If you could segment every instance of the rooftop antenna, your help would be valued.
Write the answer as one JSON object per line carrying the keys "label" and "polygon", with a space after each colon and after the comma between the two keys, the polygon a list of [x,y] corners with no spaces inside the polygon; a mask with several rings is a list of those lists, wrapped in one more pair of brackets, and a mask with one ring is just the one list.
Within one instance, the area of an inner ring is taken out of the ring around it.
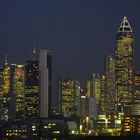
{"label": "rooftop antenna", "polygon": [[6,55],[5,53],[5,65],[7,68],[8,64],[7,53]]}
{"label": "rooftop antenna", "polygon": [[33,60],[36,60],[36,47],[35,49],[36,45],[34,42],[33,47],[34,47],[33,50]]}

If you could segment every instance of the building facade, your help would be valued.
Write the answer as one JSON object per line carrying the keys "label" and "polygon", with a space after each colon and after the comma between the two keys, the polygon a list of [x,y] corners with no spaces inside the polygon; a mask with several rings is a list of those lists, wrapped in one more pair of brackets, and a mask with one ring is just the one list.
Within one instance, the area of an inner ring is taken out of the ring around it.
{"label": "building facade", "polygon": [[59,108],[60,112],[63,114],[72,110],[73,110],[76,104],[76,99],[78,95],[79,97],[80,93],[80,85],[79,81],[73,80],[67,77],[63,78],[58,78],[58,87],[59,103],[60,107]]}
{"label": "building facade", "polygon": [[24,78],[24,65],[12,64],[10,66],[10,99],[11,97],[10,104],[10,108],[9,110],[12,117],[13,118],[22,118],[20,117],[24,118],[25,105],[24,96],[24,81],[25,83]]}
{"label": "building facade", "polygon": [[115,48],[115,77],[116,83],[115,85],[117,98],[118,110],[118,112],[125,112],[125,105],[131,104],[132,100],[132,98],[134,91],[133,86],[134,88],[133,71],[133,43],[134,41],[132,28],[131,28],[129,23],[126,17],[124,17],[118,30],[117,38]]}
{"label": "building facade", "polygon": [[40,81],[40,97],[39,95],[40,99],[40,117],[43,118],[47,118],[51,116],[51,88],[52,72],[52,55],[50,51],[48,50],[40,50],[39,61],[39,65]]}
{"label": "building facade", "polygon": [[31,61],[26,61],[25,68],[25,117],[28,118],[38,118],[39,116],[39,61],[37,60],[29,60]]}

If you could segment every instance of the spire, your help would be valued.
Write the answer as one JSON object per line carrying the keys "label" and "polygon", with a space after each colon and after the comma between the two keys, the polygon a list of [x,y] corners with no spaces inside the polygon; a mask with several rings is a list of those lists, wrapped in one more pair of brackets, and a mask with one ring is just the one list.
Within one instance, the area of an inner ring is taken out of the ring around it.
{"label": "spire", "polygon": [[37,49],[33,48],[33,60],[36,60],[36,50]]}
{"label": "spire", "polygon": [[120,32],[125,33],[123,32],[127,33],[131,33],[132,31],[132,29],[128,21],[126,16],[124,16],[123,21],[122,21],[118,30],[119,33],[122,33]]}
{"label": "spire", "polygon": [[7,53],[6,55],[5,53],[5,65],[7,68],[8,64]]}

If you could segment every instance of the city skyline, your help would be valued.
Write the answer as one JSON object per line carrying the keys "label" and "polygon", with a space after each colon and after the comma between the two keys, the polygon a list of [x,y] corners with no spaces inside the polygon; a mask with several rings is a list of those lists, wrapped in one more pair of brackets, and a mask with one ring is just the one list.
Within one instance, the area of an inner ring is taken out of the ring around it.
{"label": "city skyline", "polygon": [[51,49],[53,53],[53,77],[55,80],[57,76],[61,76],[70,75],[74,79],[79,81],[84,82],[89,78],[91,73],[99,73],[104,71],[104,64],[105,58],[109,55],[114,53],[116,34],[119,27],[120,22],[123,16],[127,16],[130,23],[133,29],[135,38],[134,51],[136,70],[140,70],[140,63],[138,62],[139,54],[139,47],[138,47],[140,43],[139,38],[140,30],[138,26],[139,24],[139,8],[138,6],[140,1],[136,0],[134,2],[122,1],[113,2],[109,0],[106,2],[102,0],[97,1],[87,1],[89,2],[81,1],[76,1],[66,2],[62,1],[56,2],[58,1],[49,2],[49,1],[37,3],[38,2],[31,3],[34,1],[26,2],[2,2],[0,15],[1,19],[0,28],[1,32],[0,33],[0,43],[1,47],[0,52],[1,59],[0,63],[2,66],[5,53],[8,55],[8,59],[10,63],[15,63],[19,64],[24,63],[27,59],[31,59],[31,53],[33,48],[36,47],[40,49],[42,48]]}
{"label": "city skyline", "polygon": [[[91,48],[89,43],[90,37],[86,36],[81,41],[82,48],[85,46],[89,48],[76,50],[79,46],[74,50],[72,54],[68,47],[69,55],[66,53],[66,49],[58,48],[64,58],[61,57],[56,59],[57,51],[55,54],[53,48],[39,48],[37,44],[34,41],[32,50],[30,53],[30,58],[28,57],[27,53],[23,54],[25,58],[23,63],[17,64],[12,64],[15,62],[9,62],[8,55],[4,54],[4,65],[0,67],[0,133],[3,138],[23,138],[30,139],[34,138],[41,139],[45,138],[58,139],[64,138],[65,139],[74,137],[75,139],[84,137],[105,136],[140,136],[140,72],[136,65],[138,61],[136,54],[135,41],[134,28],[128,16],[123,16],[117,26],[118,27],[114,36],[109,39],[111,40],[115,38],[113,51],[111,52],[105,48],[97,54],[97,48]],[[107,32],[106,35],[101,34],[99,41],[94,35],[96,42],[107,39]],[[92,57],[97,58],[96,62],[103,59],[103,62],[92,65],[88,64],[93,63],[93,61]],[[64,33],[66,35],[75,35],[72,29],[72,32]],[[61,62],[61,65],[57,68],[56,62]],[[86,71],[88,70],[92,70],[92,66],[98,71]],[[76,43],[79,34],[75,39],[75,42],[71,42],[72,44]],[[15,54],[13,58],[22,58]],[[73,40],[73,36],[69,36],[69,40]],[[70,45],[63,37],[64,42]],[[97,70],[102,67],[102,71]],[[83,31],[81,37],[84,37]],[[105,46],[104,42],[100,43]],[[77,78],[76,77],[81,75],[81,77]],[[104,28],[100,27],[99,30]],[[82,82],[86,79],[85,83]]]}

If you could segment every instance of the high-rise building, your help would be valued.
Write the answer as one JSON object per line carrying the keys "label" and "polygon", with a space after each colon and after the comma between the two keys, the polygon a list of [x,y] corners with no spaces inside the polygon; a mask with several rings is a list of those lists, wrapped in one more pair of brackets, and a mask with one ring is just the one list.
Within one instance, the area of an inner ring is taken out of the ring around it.
{"label": "high-rise building", "polygon": [[10,67],[7,62],[7,56],[5,56],[6,60],[5,58],[5,66],[2,68],[4,68],[3,71],[3,106],[5,111],[4,112],[4,116],[5,120],[9,119],[10,117],[9,110],[10,96]]}
{"label": "high-rise building", "polygon": [[140,73],[139,72],[135,72],[135,92],[133,98],[133,102],[136,104],[140,104]]}
{"label": "high-rise building", "polygon": [[125,105],[127,105],[131,104],[132,100],[133,93],[134,91],[133,86],[134,88],[133,71],[133,43],[134,41],[132,28],[131,28],[129,23],[127,19],[127,17],[124,17],[122,22],[121,22],[120,26],[118,30],[117,38],[115,48],[115,79],[116,83],[115,85],[117,98],[118,106],[118,112],[125,112]]}
{"label": "high-rise building", "polygon": [[24,65],[11,64],[10,69],[10,110],[9,110],[12,117],[15,118],[19,118],[24,117],[25,106],[24,97]]}
{"label": "high-rise building", "polygon": [[140,136],[140,104],[132,104],[134,105],[130,107],[130,111],[129,114],[124,115],[124,118],[122,127],[121,131],[121,135],[126,136],[132,136],[130,135],[135,136]]}
{"label": "high-rise building", "polygon": [[25,66],[25,117],[30,118],[38,118],[39,116],[39,61],[37,60],[29,60],[31,61],[26,61]]}
{"label": "high-rise building", "polygon": [[58,78],[58,84],[59,104],[60,105],[59,109],[61,113],[65,113],[68,112],[73,109],[76,104],[76,99],[78,95],[79,97],[80,91],[80,85],[79,81],[73,80],[67,77],[65,78]]}
{"label": "high-rise building", "polygon": [[93,73],[91,77],[87,82],[87,94],[89,105],[89,118],[91,118],[92,119],[97,117],[97,101],[96,100],[95,91],[99,91],[94,88],[98,86],[95,86],[95,81],[97,84],[97,79],[95,78],[97,78],[95,73]]}
{"label": "high-rise building", "polygon": [[51,116],[51,90],[52,84],[51,86],[52,76],[52,55],[50,51],[48,50],[40,50],[39,60],[39,64],[40,80],[40,97],[39,95],[40,99],[39,101],[40,103],[40,117],[43,118],[47,118]]}
{"label": "high-rise building", "polygon": [[116,114],[117,116],[116,103],[117,99],[115,91],[115,61],[112,57],[112,56],[109,55],[106,60],[106,91],[108,95],[108,100],[107,105],[108,103],[106,110],[107,108],[106,112],[107,118],[110,118],[111,120],[112,126],[114,123],[114,118]]}
{"label": "high-rise building", "polygon": [[4,76],[3,78],[4,72],[4,67],[0,67],[0,120],[3,120],[8,119],[8,109],[6,105],[6,100],[4,96]]}
{"label": "high-rise building", "polygon": [[100,76],[100,96],[99,107],[98,105],[99,109],[99,114],[106,114],[108,107],[108,102],[106,102],[109,98],[108,99],[107,87],[106,83],[107,85],[106,78],[106,74],[104,73],[103,72]]}
{"label": "high-rise building", "polygon": [[97,103],[98,106],[100,99],[101,94],[100,96],[101,92],[100,91],[100,75],[98,74],[96,75],[95,84],[94,82],[95,86],[94,85],[95,89],[94,90]]}

